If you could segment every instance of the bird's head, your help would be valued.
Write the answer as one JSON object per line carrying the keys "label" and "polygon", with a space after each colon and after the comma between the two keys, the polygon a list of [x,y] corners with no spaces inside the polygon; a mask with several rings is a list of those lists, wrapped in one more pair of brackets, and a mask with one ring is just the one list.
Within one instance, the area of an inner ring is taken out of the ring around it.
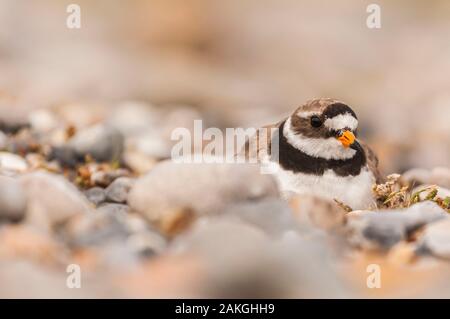
{"label": "bird's head", "polygon": [[340,160],[352,158],[360,147],[356,139],[356,131],[358,126],[358,122],[356,114],[348,105],[333,99],[315,99],[309,101],[297,108],[293,114],[286,120],[283,133],[290,144],[308,155],[328,159],[335,159]]}

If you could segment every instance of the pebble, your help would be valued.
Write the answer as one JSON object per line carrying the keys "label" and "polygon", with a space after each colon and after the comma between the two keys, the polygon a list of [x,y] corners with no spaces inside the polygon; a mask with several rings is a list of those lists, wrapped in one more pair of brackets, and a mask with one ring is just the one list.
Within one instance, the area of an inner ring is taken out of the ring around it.
{"label": "pebble", "polygon": [[199,283],[202,294],[211,298],[262,298],[298,296],[310,297],[324,296],[333,297],[343,293],[335,272],[330,265],[330,260],[327,260],[328,253],[322,241],[318,240],[311,241],[300,238],[295,232],[274,240],[266,235],[261,229],[237,219],[231,220],[218,217],[204,217],[196,222],[190,230],[176,238],[168,251],[174,255],[193,254],[200,257],[202,268],[202,279]]}
{"label": "pebble", "polygon": [[47,160],[50,161],[56,160],[62,167],[74,168],[80,163],[84,162],[84,156],[79,154],[73,149],[67,146],[59,146],[55,147],[52,147],[47,157]]}
{"label": "pebble", "polygon": [[167,246],[167,242],[165,238],[161,235],[153,231],[145,231],[136,233],[129,236],[127,240],[127,244],[134,253],[140,256],[145,257],[151,257],[156,255],[164,251]]}
{"label": "pebble", "polygon": [[60,265],[57,267],[49,267],[44,264],[25,259],[16,259],[9,261],[3,261],[0,265],[0,280],[2,284],[0,287],[0,298],[11,299],[31,298],[29,299],[50,298],[63,299],[96,298],[119,297],[120,295],[114,286],[110,283],[110,279],[106,280],[103,274],[91,276],[82,271],[82,275],[85,280],[82,280],[82,289],[68,289],[66,283],[69,274],[66,271],[68,263]]}
{"label": "pebble", "polygon": [[171,249],[175,252],[183,252],[188,251],[201,254],[207,257],[217,257],[226,258],[227,255],[231,255],[238,245],[240,250],[246,250],[251,251],[255,246],[264,245],[266,236],[262,230],[252,225],[250,225],[238,220],[234,220],[214,218],[204,218],[197,221],[190,230],[176,238]]}
{"label": "pebble", "polygon": [[191,164],[177,163],[170,161],[163,161],[158,164],[147,174],[137,179],[128,196],[128,202],[131,208],[141,214],[150,222],[160,226],[166,224],[185,222],[193,214],[198,216],[219,213],[228,205],[250,200],[262,199],[266,197],[278,197],[278,192],[276,183],[271,176],[261,174],[257,165],[243,164]]}
{"label": "pebble", "polygon": [[304,195],[296,195],[289,200],[295,219],[301,228],[313,226],[324,230],[331,231],[340,230],[344,225],[346,221],[346,211],[340,207],[333,201],[328,200],[312,196]]}
{"label": "pebble", "polygon": [[130,211],[130,210],[129,206],[123,204],[111,203],[104,203],[98,207],[97,211],[111,215],[118,216],[126,216]]}
{"label": "pebble", "polygon": [[56,116],[50,111],[46,109],[40,109],[36,110],[33,110],[29,115],[29,122],[32,128],[37,131],[40,132],[46,133],[58,127],[59,123],[59,122]]}
{"label": "pebble", "polygon": [[88,155],[88,154],[98,161],[113,161],[120,160],[124,147],[124,137],[118,130],[110,126],[98,124],[80,131],[76,133],[74,137],[69,141],[68,145],[79,155]]}
{"label": "pebble", "polygon": [[15,134],[21,130],[25,128],[29,128],[30,126],[31,125],[27,122],[22,120],[14,120],[6,119],[2,118],[1,120],[0,118],[0,131],[1,131],[8,134]]}
{"label": "pebble", "polygon": [[106,188],[105,193],[107,201],[119,203],[126,203],[127,201],[128,194],[132,186],[133,186],[134,180],[130,178],[124,177],[120,177],[116,179]]}
{"label": "pebble", "polygon": [[107,120],[108,124],[118,129],[124,136],[129,136],[137,134],[161,122],[161,112],[157,110],[154,106],[138,101],[125,101],[112,110]]}
{"label": "pebble", "polygon": [[137,151],[127,150],[123,156],[123,160],[126,166],[130,168],[134,172],[141,175],[145,174],[151,170],[154,166],[156,164],[156,160],[149,156]]}
{"label": "pebble", "polygon": [[[441,198],[443,199],[447,197],[450,197],[450,189],[444,188],[445,187],[436,186],[437,193],[436,194],[436,198]],[[422,190],[432,185],[429,185],[425,184],[417,187],[412,190],[413,195],[414,193]],[[430,191],[424,191],[419,194],[420,200],[422,200],[422,201],[428,196],[429,192]]]}
{"label": "pebble", "polygon": [[1,229],[0,234],[0,257],[3,260],[7,258],[23,258],[32,260],[46,264],[59,264],[62,262],[67,261],[67,251],[64,246],[47,233],[39,230],[29,225],[21,224],[9,225]]}
{"label": "pebble", "polygon": [[435,184],[446,188],[450,188],[450,168],[446,167],[436,167],[431,170],[431,177],[430,182],[431,184]]}
{"label": "pebble", "polygon": [[353,245],[369,249],[378,249],[385,250],[389,249],[399,242],[407,239],[418,229],[426,225],[448,217],[448,214],[434,202],[427,201],[416,204],[406,209],[401,210],[377,211],[353,211],[347,215],[347,229],[349,242]]}
{"label": "pebble", "polygon": [[287,202],[280,199],[272,198],[264,199],[254,202],[245,202],[229,205],[221,215],[225,217],[236,217],[245,222],[254,225],[269,234],[277,236],[281,235],[288,231],[296,230],[296,222],[293,216],[293,214]]}
{"label": "pebble", "polygon": [[93,185],[95,185],[103,187],[108,187],[114,180],[118,178],[127,176],[129,175],[129,171],[125,169],[117,169],[115,170],[107,171],[103,171],[101,170],[93,172],[90,177],[91,183]]}
{"label": "pebble", "polygon": [[439,185],[440,187],[450,188],[450,169],[446,167],[436,167],[430,170],[419,168],[414,168],[407,171],[402,175],[402,180],[407,184],[415,186],[423,184]]}
{"label": "pebble", "polygon": [[441,258],[450,259],[450,219],[447,218],[443,220],[432,224],[427,226],[424,231],[423,236],[421,239],[421,249],[431,253],[433,255]]}
{"label": "pebble", "polygon": [[128,213],[128,209],[125,205],[115,204],[106,204],[99,207],[94,213],[82,215],[70,221],[63,233],[64,236],[71,246],[78,247],[97,245],[102,245],[112,241],[125,241],[129,234],[125,221]]}
{"label": "pebble", "polygon": [[86,103],[70,102],[68,103],[60,104],[55,107],[54,111],[62,123],[69,123],[74,126],[78,128],[83,128],[91,126],[98,122],[99,119],[105,118],[110,109],[109,107],[103,104],[95,103]]}
{"label": "pebble", "polygon": [[85,195],[90,202],[97,206],[102,203],[106,200],[106,195],[104,189],[100,187],[92,187],[84,192]]}
{"label": "pebble", "polygon": [[0,152],[0,171],[6,173],[21,173],[25,172],[28,168],[28,166],[26,162],[23,158],[18,155],[6,152]]}
{"label": "pebble", "polygon": [[17,222],[23,219],[26,213],[26,209],[27,203],[25,193],[21,185],[16,179],[9,177],[4,176],[0,176],[0,222],[6,221],[9,222]]}
{"label": "pebble", "polygon": [[428,183],[430,179],[431,174],[429,170],[421,168],[414,168],[409,170],[402,174],[401,179],[404,183],[411,185],[419,185]]}
{"label": "pebble", "polygon": [[38,171],[21,176],[20,182],[24,189],[28,200],[27,217],[27,222],[48,229],[53,226],[62,225],[75,216],[90,212],[89,203],[80,191],[63,177],[59,175],[41,171]]}
{"label": "pebble", "polygon": [[7,148],[8,142],[8,138],[5,133],[4,133],[0,131],[0,150],[3,150]]}
{"label": "pebble", "polygon": [[[83,215],[70,221],[62,235],[72,247],[118,247],[122,250],[125,249],[128,256],[130,254],[134,256],[149,257],[160,253],[167,247],[167,242],[165,238],[147,225],[140,217],[130,214],[128,206],[120,204],[114,204],[106,203],[97,208],[95,213]],[[108,259],[114,255],[110,250],[108,253]]]}
{"label": "pebble", "polygon": [[147,156],[154,158],[161,159],[166,159],[171,157],[172,144],[169,139],[162,136],[160,132],[153,130],[148,130],[132,140],[132,144],[137,151]]}

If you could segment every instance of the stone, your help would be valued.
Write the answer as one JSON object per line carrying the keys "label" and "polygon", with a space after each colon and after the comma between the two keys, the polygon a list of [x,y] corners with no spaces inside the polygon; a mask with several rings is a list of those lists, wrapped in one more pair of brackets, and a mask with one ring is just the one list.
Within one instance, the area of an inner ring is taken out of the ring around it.
{"label": "stone", "polygon": [[288,232],[283,236],[276,239],[270,238],[259,228],[237,219],[232,220],[226,219],[221,216],[202,217],[192,228],[175,239],[168,252],[174,255],[191,255],[198,256],[201,262],[203,278],[197,282],[200,287],[200,296],[210,296],[210,298],[287,298],[297,296],[310,297],[321,296],[333,297],[343,293],[335,272],[330,265],[329,254],[322,241],[315,239],[311,241],[302,238],[294,231]]}
{"label": "stone", "polygon": [[411,243],[407,242],[400,242],[395,245],[390,250],[387,256],[387,260],[391,263],[402,265],[410,264],[414,262],[417,256],[416,252],[417,250],[417,245],[415,242]]}
{"label": "stone", "polygon": [[166,211],[162,217],[156,221],[151,224],[157,227],[164,235],[170,238],[173,238],[187,229],[194,223],[197,217],[195,213],[192,209],[188,208],[181,208],[177,209]]}
{"label": "stone", "polygon": [[407,171],[402,175],[402,181],[410,185],[416,186],[423,184],[437,185],[446,188],[450,188],[450,169],[446,167],[436,167],[430,170],[419,168],[414,168]]}
{"label": "stone", "polygon": [[130,235],[127,239],[127,244],[131,250],[136,254],[143,257],[150,257],[158,254],[164,251],[167,246],[167,242],[165,238],[161,235],[156,232],[147,230]]}
{"label": "stone", "polygon": [[441,258],[450,259],[450,218],[443,219],[444,220],[428,225],[425,229],[420,241],[421,245],[421,250],[425,250],[433,255]]}
{"label": "stone", "polygon": [[414,205],[408,208],[401,210],[377,211],[355,211],[347,214],[347,225],[346,225],[349,242],[353,245],[368,249],[375,249],[388,250],[399,242],[407,239],[416,231],[426,225],[448,217],[448,214],[434,202],[426,201]]}
{"label": "stone", "polygon": [[29,122],[32,129],[41,132],[45,133],[51,131],[59,126],[59,122],[55,114],[50,111],[46,109],[39,109],[37,110],[33,110],[29,115]]}
{"label": "stone", "polygon": [[77,153],[73,148],[66,146],[58,146],[56,147],[52,147],[50,151],[47,156],[47,160],[50,161],[56,160],[62,167],[74,168],[80,163],[84,162],[84,156]]}
{"label": "stone", "polygon": [[111,278],[99,273],[92,276],[82,271],[82,289],[68,289],[66,284],[69,273],[66,272],[67,267],[70,263],[65,264],[61,267],[51,267],[32,261],[17,259],[0,263],[0,281],[2,284],[0,287],[0,298],[4,299],[25,298],[35,299],[44,298],[68,299],[79,298],[118,298],[122,294],[110,283]]}
{"label": "stone", "polygon": [[[433,187],[431,188],[435,188],[437,191],[435,198],[440,198],[445,199],[446,197],[450,197],[450,189],[438,186]],[[414,193],[425,189],[429,187],[431,187],[431,185],[429,185],[425,184],[417,187],[412,190],[413,195]],[[431,191],[427,190],[422,192],[419,194],[419,197],[421,201],[424,201],[427,196],[430,192]]]}
{"label": "stone", "polygon": [[0,223],[5,221],[8,222],[17,222],[23,219],[26,213],[27,202],[24,190],[20,184],[16,179],[9,177],[4,176],[0,176]]}
{"label": "stone", "polygon": [[445,188],[449,188],[450,190],[450,169],[447,167],[436,167],[431,170],[430,184],[435,184],[441,186]]}
{"label": "stone", "polygon": [[0,118],[0,131],[1,131],[8,134],[15,134],[21,130],[24,129],[31,127],[29,123],[23,120],[14,120],[2,118]]}
{"label": "stone", "polygon": [[138,265],[140,260],[140,256],[135,252],[131,250],[127,243],[125,239],[121,239],[112,237],[108,240],[103,241],[97,244],[95,247],[91,246],[90,249],[94,249],[97,253],[97,256],[101,262],[101,264],[111,270],[126,271]]}
{"label": "stone", "polygon": [[151,157],[140,152],[136,151],[125,151],[123,158],[124,164],[128,167],[134,172],[140,175],[145,174],[153,168],[157,161]]}
{"label": "stone", "polygon": [[341,229],[344,225],[346,221],[346,211],[337,205],[336,202],[317,197],[305,195],[294,195],[289,202],[297,223],[302,227],[309,227],[313,226],[328,231],[336,231]]}
{"label": "stone", "polygon": [[90,202],[97,206],[102,203],[106,200],[106,195],[104,189],[100,187],[92,187],[84,192],[85,195]]}
{"label": "stone", "polygon": [[27,208],[27,216],[26,221],[40,227],[48,228],[65,224],[68,220],[78,215],[90,212],[89,203],[80,191],[63,177],[55,174],[41,171],[38,171],[21,176],[20,182],[25,191],[28,203]]}
{"label": "stone", "polygon": [[57,105],[52,111],[58,116],[59,120],[63,123],[69,123],[75,127],[82,129],[94,125],[101,119],[105,118],[111,108],[103,104],[95,103],[86,103],[70,102]]}
{"label": "stone", "polygon": [[98,247],[105,250],[108,260],[115,258],[115,253],[111,250],[118,249],[130,257],[130,261],[136,257],[149,257],[160,253],[166,248],[167,244],[166,239],[160,234],[153,229],[149,228],[143,219],[135,215],[129,214],[129,209],[126,205],[118,204],[109,204],[107,203],[100,206],[95,213],[80,216],[70,221],[69,225],[63,230],[62,235],[71,247]]}
{"label": "stone", "polygon": [[30,226],[30,225],[19,224],[17,225],[10,225],[6,226],[0,230],[0,257],[3,260],[7,258],[13,259],[22,258],[36,261],[45,264],[51,265],[67,262],[68,252],[62,244],[57,242],[54,238],[47,233]]}
{"label": "stone", "polygon": [[0,131],[0,150],[5,150],[7,148],[8,144],[8,138],[6,134]]}
{"label": "stone", "polygon": [[167,248],[168,244],[164,236],[156,231],[155,229],[151,228],[143,218],[135,214],[128,214],[125,222],[130,233],[130,235],[127,240],[127,244],[132,251],[139,255],[143,257],[150,257],[160,253]]}
{"label": "stone", "polygon": [[296,230],[296,222],[293,216],[293,214],[287,202],[280,199],[272,198],[264,199],[254,202],[244,202],[236,204],[231,204],[220,214],[225,217],[236,217],[247,223],[254,225],[263,230],[268,234],[278,236],[283,234],[288,231]]}
{"label": "stone", "polygon": [[29,153],[40,152],[42,146],[40,140],[38,140],[38,135],[31,131],[31,130],[21,130],[18,134],[9,137],[7,146],[6,151],[14,154],[18,154],[23,156]]}
{"label": "stone", "polygon": [[447,197],[450,197],[450,189],[438,186],[435,188],[437,188],[437,192],[436,196],[441,198],[444,199]]}
{"label": "stone", "polygon": [[162,133],[155,130],[149,130],[132,139],[132,142],[135,149],[139,152],[147,156],[158,159],[167,159],[171,157],[172,144],[169,139],[164,138],[161,134]]}
{"label": "stone", "polygon": [[166,224],[166,220],[175,220],[185,224],[191,217],[219,213],[228,205],[240,202],[278,196],[278,189],[272,176],[261,174],[257,165],[243,164],[191,164],[177,163],[170,161],[163,161],[158,164],[147,174],[137,179],[128,196],[128,202],[131,208],[144,216],[149,222],[159,226]]}
{"label": "stone", "polygon": [[137,101],[126,101],[121,103],[111,111],[107,119],[108,124],[118,129],[120,132],[126,136],[135,135],[161,122],[161,112],[152,105]]}
{"label": "stone", "polygon": [[409,170],[402,174],[401,179],[402,182],[409,185],[419,185],[429,183],[430,178],[431,174],[429,170],[421,168],[414,168]]}
{"label": "stone", "polygon": [[90,179],[91,184],[103,187],[107,187],[116,179],[121,177],[125,177],[129,175],[129,171],[125,169],[115,169],[117,170],[105,171],[101,170],[95,171],[91,174]]}
{"label": "stone", "polygon": [[79,155],[89,155],[98,161],[113,161],[120,160],[124,147],[124,136],[116,129],[106,125],[99,124],[80,131],[76,133],[74,137],[69,141],[68,145]]}
{"label": "stone", "polygon": [[238,220],[232,220],[220,218],[211,218],[205,217],[197,221],[190,230],[175,239],[171,249],[176,252],[181,252],[188,251],[201,254],[206,257],[218,257],[219,255],[226,256],[230,254],[239,246],[239,250],[251,251],[254,246],[259,245],[263,245],[266,239],[266,235],[261,229]]}
{"label": "stone", "polygon": [[95,212],[88,214],[78,216],[72,220],[70,222],[64,230],[63,234],[70,246],[79,247],[102,245],[114,241],[125,241],[130,233],[125,222],[128,213],[128,209],[125,205],[115,204],[106,204],[99,207]]}
{"label": "stone", "polygon": [[130,190],[133,185],[134,181],[132,178],[122,177],[120,177],[116,179],[106,188],[105,192],[107,201],[119,203],[126,203],[127,201],[128,194]]}
{"label": "stone", "polygon": [[28,166],[26,162],[23,158],[18,155],[6,152],[0,152],[0,172],[8,173],[12,174],[17,173],[21,173],[25,172],[28,168]]}
{"label": "stone", "polygon": [[[143,112],[141,120],[133,119],[136,115],[130,116],[132,112],[127,116],[131,118],[129,123],[117,124],[124,121],[125,115],[120,121],[116,121],[115,125],[122,128],[121,130],[126,132],[128,138],[127,142],[132,150],[138,152],[151,158],[160,159],[165,159],[170,158],[172,148],[175,143],[172,139],[172,134],[175,129],[180,128],[184,128],[193,133],[194,120],[202,119],[201,114],[191,107],[178,105],[168,105],[162,109],[148,108],[145,111],[141,109],[136,111],[138,114]],[[135,126],[131,125],[135,122]]]}
{"label": "stone", "polygon": [[48,162],[45,157],[44,155],[37,153],[28,153],[25,157],[29,167],[29,171],[35,171],[41,169],[45,169],[49,171],[57,172],[60,171],[60,166],[53,162]]}
{"label": "stone", "polygon": [[113,215],[118,216],[126,216],[130,211],[130,210],[129,206],[123,204],[113,203],[105,203],[101,205],[97,208],[98,213],[99,212],[104,212],[104,213]]}

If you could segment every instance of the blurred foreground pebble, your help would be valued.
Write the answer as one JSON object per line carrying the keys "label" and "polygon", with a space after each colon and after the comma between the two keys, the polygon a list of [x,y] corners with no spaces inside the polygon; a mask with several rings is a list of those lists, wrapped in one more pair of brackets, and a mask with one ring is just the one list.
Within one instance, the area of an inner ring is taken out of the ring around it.
{"label": "blurred foreground pebble", "polygon": [[389,249],[400,241],[409,240],[414,233],[426,225],[437,221],[437,220],[449,218],[449,214],[433,202],[424,202],[416,204],[409,208],[401,210],[379,211],[356,211],[352,212],[347,215],[348,220],[347,225],[350,242],[358,246],[369,249]]}
{"label": "blurred foreground pebble", "polygon": [[8,221],[17,222],[21,220],[25,216],[27,203],[25,194],[24,190],[20,184],[16,179],[9,177],[0,176],[0,222]]}
{"label": "blurred foreground pebble", "polygon": [[260,174],[258,165],[242,164],[193,164],[175,163],[171,161],[164,161],[157,165],[146,175],[138,179],[129,194],[128,201],[132,209],[138,211],[151,223],[155,225],[164,232],[171,235],[175,234],[189,224],[198,216],[220,213],[227,205],[240,202],[278,195],[277,186],[271,176]]}

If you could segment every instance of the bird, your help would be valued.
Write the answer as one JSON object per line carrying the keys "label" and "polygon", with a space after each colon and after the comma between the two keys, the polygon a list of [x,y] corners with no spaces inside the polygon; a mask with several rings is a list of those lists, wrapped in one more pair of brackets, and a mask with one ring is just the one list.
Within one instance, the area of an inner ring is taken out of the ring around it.
{"label": "bird", "polygon": [[239,155],[249,159],[256,159],[262,163],[270,163],[275,169],[274,174],[281,193],[284,198],[289,198],[295,194],[304,194],[336,201],[344,204],[352,209],[366,209],[376,204],[372,190],[374,184],[383,182],[383,177],[378,167],[378,158],[369,146],[357,138],[358,118],[352,108],[346,104],[338,100],[330,98],[318,98],[309,100],[295,109],[291,115],[275,124],[266,125],[258,129],[256,133],[247,140]]}

